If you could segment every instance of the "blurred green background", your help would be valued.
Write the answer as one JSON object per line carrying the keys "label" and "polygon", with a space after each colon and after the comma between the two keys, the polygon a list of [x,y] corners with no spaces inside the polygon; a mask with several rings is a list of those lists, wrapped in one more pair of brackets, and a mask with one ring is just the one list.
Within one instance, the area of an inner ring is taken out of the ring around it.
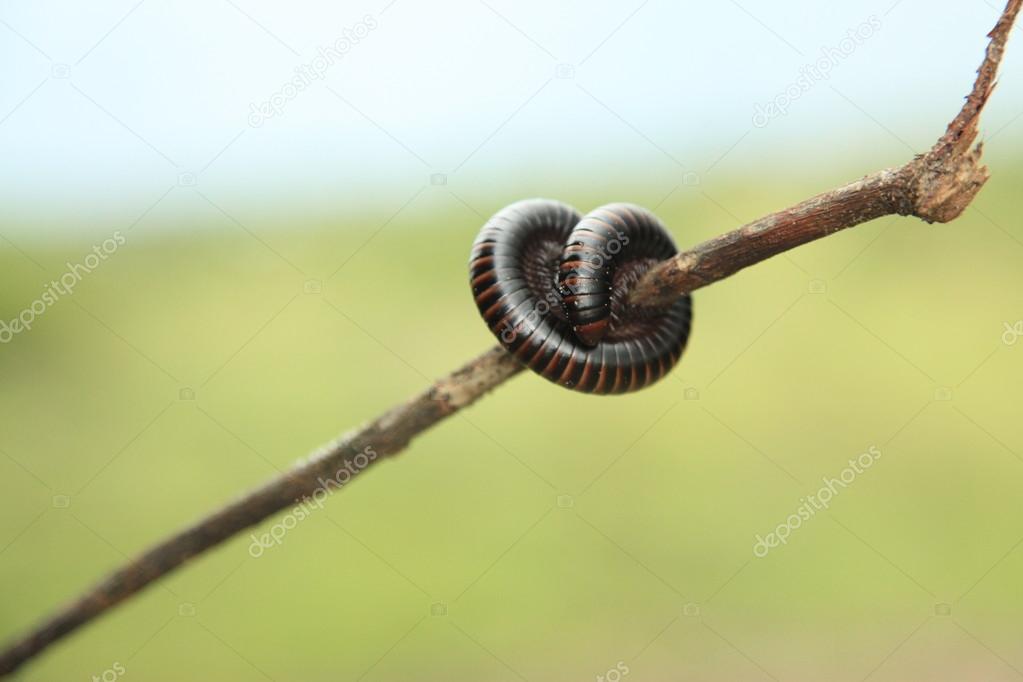
{"label": "blurred green background", "polygon": [[[967,90],[1000,4],[877,0],[831,5],[801,0],[714,3],[469,0],[270,3],[248,0],[220,3],[101,0],[90,4],[10,2],[0,9],[0,58],[9,65],[0,94],[0,323],[16,317],[65,272],[118,232],[125,242],[20,333],[0,345],[0,637],[4,642],[152,543],[282,471],[326,441],[376,416],[495,344],[472,303],[466,275],[469,246],[485,219],[523,197],[547,196],[587,210],[610,201],[635,201],[659,214],[683,248],[883,167],[900,165],[934,143]],[[656,386],[626,398],[577,395],[526,373],[413,442],[409,450],[361,475],[256,559],[249,537],[236,537],[52,648],[15,677],[25,681],[106,680],[474,680],[1016,680],[1023,676],[1023,419],[1023,235],[1019,191],[1023,178],[1023,46],[1013,43],[982,127],[992,179],[965,215],[949,226],[891,217],[833,235],[696,292],[693,334],[680,366]],[[377,26],[328,73],[258,126],[248,116],[347,28],[368,18]],[[852,459],[874,447],[882,457],[780,546],[758,559],[752,549]],[[825,50],[864,23],[880,27],[763,127],[752,118],[757,106],[778,100]],[[251,529],[268,533],[280,515]]]}
{"label": "blurred green background", "polygon": [[[652,389],[616,399],[577,395],[525,374],[419,439],[402,455],[369,471],[257,559],[248,555],[249,538],[234,539],[66,641],[25,670],[25,680],[87,679],[120,662],[128,679],[400,679],[545,680],[592,679],[623,662],[633,679],[937,679],[1012,679],[1023,665],[1020,643],[1023,438],[1019,417],[1023,345],[1003,343],[1004,324],[1023,317],[1022,233],[1016,205],[1023,164],[992,149],[993,179],[967,214],[953,225],[929,226],[911,219],[882,219],[771,260],[696,294],[694,336],[679,368]],[[244,231],[213,212],[194,216],[187,234],[164,232],[157,215],[131,229],[116,254],[0,351],[3,514],[0,521],[0,635],[10,636],[151,542],[269,477],[344,429],[360,424],[492,344],[474,309],[466,283],[466,251],[483,218],[507,198],[467,206],[444,187],[428,187],[382,230],[387,212],[351,220],[301,217],[302,228],[273,229],[273,217]],[[696,242],[856,174],[845,167],[814,183],[766,185],[741,178],[715,189],[683,186],[656,209],[683,244]],[[4,320],[40,294],[42,284],[97,243],[86,233],[60,242],[24,238],[2,252]],[[870,445],[883,455],[823,512],[762,560],[752,557],[752,544]],[[583,191],[559,195],[583,208],[602,200]]]}

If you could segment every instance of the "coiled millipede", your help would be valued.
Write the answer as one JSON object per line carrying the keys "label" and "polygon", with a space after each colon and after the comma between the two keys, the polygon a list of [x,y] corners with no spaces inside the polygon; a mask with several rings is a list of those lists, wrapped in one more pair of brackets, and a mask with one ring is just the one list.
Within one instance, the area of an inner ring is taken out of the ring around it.
{"label": "coiled millipede", "polygon": [[681,357],[691,330],[691,297],[683,296],[666,309],[651,310],[625,304],[628,292],[651,266],[678,253],[676,246],[661,222],[645,209],[629,204],[609,204],[582,216],[574,209],[555,200],[536,199],[521,201],[502,209],[483,226],[473,245],[470,260],[470,281],[478,309],[500,344],[526,366],[547,379],[574,390],[600,394],[622,393],[641,389],[664,377]]}

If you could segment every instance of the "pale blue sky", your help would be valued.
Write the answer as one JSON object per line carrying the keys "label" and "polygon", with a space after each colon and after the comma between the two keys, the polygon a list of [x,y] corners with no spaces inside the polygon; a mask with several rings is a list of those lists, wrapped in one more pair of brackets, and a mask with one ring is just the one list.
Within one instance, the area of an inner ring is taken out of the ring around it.
{"label": "pale blue sky", "polygon": [[[102,0],[86,3],[22,1],[0,6],[0,62],[4,63],[0,108],[0,180],[4,205],[46,227],[70,216],[115,215],[124,203],[136,211],[180,183],[224,200],[290,204],[403,201],[436,172],[466,196],[490,195],[510,186],[540,187],[596,178],[683,178],[685,174],[788,173],[808,158],[819,166],[862,160],[864,172],[901,161],[932,143],[961,102],[983,53],[985,37],[1001,8],[984,1],[868,0],[854,4],[800,0],[678,1],[395,0],[273,3],[248,0]],[[1023,129],[1023,31],[1017,30],[1004,67],[1000,87],[984,121],[984,133],[1018,145]],[[316,53],[362,23],[370,28],[309,87],[284,100],[278,113],[253,128],[250,107],[279,93],[300,67],[315,66]],[[754,109],[784,92],[831,47],[831,76],[802,88],[785,113],[753,126]],[[850,50],[842,51],[843,38],[866,23],[874,28]]]}

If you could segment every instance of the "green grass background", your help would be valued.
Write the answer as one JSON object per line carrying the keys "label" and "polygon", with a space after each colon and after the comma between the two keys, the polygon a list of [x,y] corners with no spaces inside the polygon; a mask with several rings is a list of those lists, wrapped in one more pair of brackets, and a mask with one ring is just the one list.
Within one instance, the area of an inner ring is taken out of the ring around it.
{"label": "green grass background", "polygon": [[[996,150],[990,157],[995,176],[965,217],[951,225],[929,226],[912,219],[882,219],[791,252],[696,293],[694,333],[680,367],[655,387],[632,396],[604,398],[572,394],[531,375],[520,375],[480,403],[420,437],[405,453],[363,475],[258,559],[249,557],[247,537],[228,542],[60,644],[22,672],[23,680],[87,680],[120,662],[127,680],[592,680],[623,662],[632,680],[903,679],[1017,679],[1023,675],[1023,548],[1023,419],[1023,345],[1002,344],[1003,324],[1023,318],[1023,231],[1018,204],[1023,162]],[[230,219],[188,188],[173,189],[192,211],[153,211],[126,233],[128,243],[24,333],[0,348],[0,638],[14,634],[159,538],[284,469],[326,440],[373,417],[493,344],[468,295],[466,264],[469,245],[486,215],[536,189],[526,181],[520,191],[466,198],[449,186],[427,186],[399,215],[388,201],[353,215],[344,206],[222,205]],[[545,192],[585,209],[613,198],[652,205],[686,246],[854,177],[862,170],[840,165],[826,170],[725,178],[672,192],[566,185]],[[83,218],[76,228],[11,220],[0,245],[0,317],[10,319],[91,245],[128,226]],[[881,460],[766,559],[752,557],[753,537],[784,521],[807,495],[871,445],[881,449]]]}

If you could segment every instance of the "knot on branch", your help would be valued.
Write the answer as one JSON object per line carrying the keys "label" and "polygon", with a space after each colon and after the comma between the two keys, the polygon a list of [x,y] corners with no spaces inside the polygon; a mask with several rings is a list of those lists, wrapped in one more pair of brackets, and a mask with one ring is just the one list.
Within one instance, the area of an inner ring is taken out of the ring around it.
{"label": "knot on branch", "polygon": [[945,133],[928,153],[916,159],[905,167],[911,178],[910,189],[914,194],[915,204],[914,214],[928,222],[948,222],[960,216],[989,178],[988,168],[981,164],[982,144],[973,145],[978,135],[980,116],[994,88],[997,70],[1003,56],[1010,31],[1021,7],[1021,0],[1008,0],[1005,10],[988,36],[990,40],[973,86],[961,110],[949,125]]}
{"label": "knot on branch", "polygon": [[915,171],[910,190],[914,196],[914,214],[928,223],[946,223],[960,217],[989,178],[988,168],[981,163],[982,144],[962,153],[954,152],[945,156],[925,155],[918,160],[919,168],[909,167]]}
{"label": "knot on branch", "polygon": [[678,253],[670,234],[655,216],[639,206],[611,203],[582,216],[574,209],[557,201],[536,199],[514,203],[493,216],[483,227],[474,244],[470,264],[471,285],[479,311],[504,348],[521,363],[551,381],[579,391],[606,394],[638,390],[662,378],[680,358],[690,333],[691,299],[685,295],[658,309],[629,301],[629,292],[647,271]]}
{"label": "knot on branch", "polygon": [[962,109],[943,135],[929,152],[915,159],[904,167],[908,177],[907,185],[914,202],[914,215],[928,222],[946,223],[960,216],[989,178],[988,168],[981,163],[983,144],[973,145],[978,135],[979,117],[992,91],[994,74],[986,60],[978,72],[978,78]]}

